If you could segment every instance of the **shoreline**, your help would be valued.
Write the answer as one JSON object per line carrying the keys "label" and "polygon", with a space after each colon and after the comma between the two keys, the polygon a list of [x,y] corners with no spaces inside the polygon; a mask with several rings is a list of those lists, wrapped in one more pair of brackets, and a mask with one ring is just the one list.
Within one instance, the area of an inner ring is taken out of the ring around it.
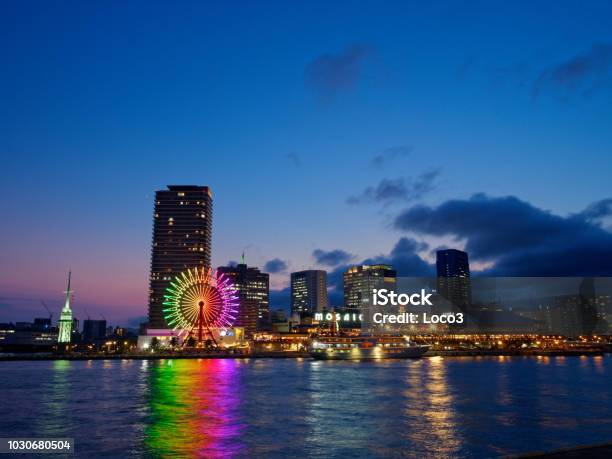
{"label": "shoreline", "polygon": [[[0,355],[0,361],[43,361],[66,360],[84,361],[91,360],[154,360],[177,359],[253,359],[270,358],[274,359],[301,358],[312,359],[310,352],[289,351],[287,352],[260,352],[240,354],[220,353],[163,354],[159,353],[143,354],[94,354],[88,355],[36,354],[20,354]],[[585,356],[600,356],[606,354],[604,350],[598,349],[594,350],[559,350],[483,351],[442,350],[438,351],[430,350],[421,357],[545,357],[572,356],[576,357]],[[393,359],[380,359],[384,360],[395,360]]]}

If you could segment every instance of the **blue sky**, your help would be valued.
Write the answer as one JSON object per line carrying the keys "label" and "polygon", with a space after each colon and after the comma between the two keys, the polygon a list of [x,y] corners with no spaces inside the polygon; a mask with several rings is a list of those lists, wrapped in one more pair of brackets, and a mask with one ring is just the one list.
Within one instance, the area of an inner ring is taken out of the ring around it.
{"label": "blue sky", "polygon": [[[428,243],[418,254],[428,262],[436,245],[465,246],[473,235],[450,231],[426,232],[393,224],[399,213],[414,205],[436,206],[483,192],[492,197],[513,196],[537,209],[563,217],[580,212],[592,203],[610,197],[612,94],[612,4],[603,2],[511,2],[359,2],[256,3],[250,2],[4,2],[0,23],[0,152],[2,156],[0,297],[5,319],[29,318],[38,297],[59,301],[69,265],[74,270],[75,300],[118,321],[145,314],[153,192],[171,183],[211,185],[214,193],[213,259],[216,266],[238,258],[245,249],[248,263],[261,266],[275,257],[287,262],[287,271],[272,275],[275,289],[287,285],[288,271],[321,266],[312,255],[313,250],[343,250],[353,255],[352,261],[389,255],[401,236]],[[489,267],[496,263],[483,257],[474,264]]]}

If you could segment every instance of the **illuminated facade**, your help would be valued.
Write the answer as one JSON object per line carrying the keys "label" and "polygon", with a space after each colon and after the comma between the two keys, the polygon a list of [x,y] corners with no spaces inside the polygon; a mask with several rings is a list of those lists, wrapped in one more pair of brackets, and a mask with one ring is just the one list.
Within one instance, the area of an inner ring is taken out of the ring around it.
{"label": "illuminated facade", "polygon": [[72,311],[70,306],[71,296],[72,292],[70,288],[71,280],[71,272],[69,272],[68,280],[68,284],[66,294],[65,303],[60,315],[58,323],[59,328],[58,337],[58,343],[62,344],[66,344],[71,342],[72,329],[72,324],[73,320],[72,315]]}
{"label": "illuminated facade", "polygon": [[381,265],[364,265],[354,266],[348,269],[343,275],[344,287],[344,300],[346,311],[350,313],[365,313],[370,307],[373,289],[382,289],[395,290],[397,274],[393,267],[389,265],[379,264]]}
{"label": "illuminated facade", "polygon": [[238,293],[239,301],[239,307],[235,325],[245,328],[246,333],[250,335],[257,330],[264,330],[270,327],[269,292],[269,274],[260,272],[258,268],[247,266],[243,257],[243,262],[235,266],[218,267],[218,272],[223,274],[229,277]]}
{"label": "illuminated facade", "polygon": [[208,186],[172,186],[156,192],[155,201],[150,278],[149,303],[149,328],[159,329],[168,327],[163,314],[164,295],[171,280],[185,270],[192,268],[209,268],[211,263],[212,213],[212,192]]}
{"label": "illuminated facade", "polygon": [[311,314],[328,309],[327,280],[327,275],[326,271],[320,270],[307,270],[298,272],[291,273],[291,312],[300,314],[304,313]]}

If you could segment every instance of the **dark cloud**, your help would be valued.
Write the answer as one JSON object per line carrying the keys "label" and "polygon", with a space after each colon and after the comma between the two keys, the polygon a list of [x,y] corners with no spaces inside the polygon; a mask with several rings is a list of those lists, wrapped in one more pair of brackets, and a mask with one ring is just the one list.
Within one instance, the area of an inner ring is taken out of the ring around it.
{"label": "dark cloud", "polygon": [[[612,234],[604,229],[583,213],[564,217],[553,214],[512,196],[508,197],[493,198],[481,193],[466,200],[449,200],[436,207],[418,205],[405,210],[396,217],[394,225],[397,229],[419,234],[437,236],[449,236],[466,241],[466,248],[472,260],[491,261],[495,265],[486,273],[493,275],[516,276],[607,276],[612,274]],[[589,215],[601,215],[596,210]]]}
{"label": "dark cloud", "polygon": [[287,270],[288,266],[287,262],[277,258],[267,261],[264,266],[264,270],[269,273],[278,273],[283,272]]}
{"label": "dark cloud", "polygon": [[307,65],[304,72],[305,86],[316,94],[321,101],[326,103],[330,102],[339,94],[353,89],[356,84],[359,77],[365,60],[370,52],[367,46],[360,45],[353,45],[348,47],[342,52],[335,54],[330,53],[319,56]]}
{"label": "dark cloud", "polygon": [[555,92],[559,97],[566,98],[575,93],[587,94],[603,87],[608,87],[612,85],[612,43],[599,43],[594,45],[589,49],[555,65],[549,67],[542,70],[534,83],[533,90],[534,98],[544,91],[549,89]]}
{"label": "dark cloud", "polygon": [[371,165],[378,168],[382,168],[385,164],[391,161],[409,156],[413,149],[409,146],[395,146],[386,149],[372,158]]}
{"label": "dark cloud", "polygon": [[592,221],[598,221],[603,218],[612,216],[612,198],[604,199],[603,200],[597,201],[588,206],[584,211],[578,214],[587,220]]}
{"label": "dark cloud", "polygon": [[225,266],[232,267],[233,267],[237,266],[238,262],[233,260],[229,260]]}
{"label": "dark cloud", "polygon": [[349,197],[346,202],[353,205],[374,203],[376,204],[389,205],[398,202],[409,202],[421,199],[436,188],[436,181],[440,173],[440,169],[433,169],[425,172],[413,179],[400,178],[396,179],[383,179],[374,187],[367,187],[363,192],[356,196]]}
{"label": "dark cloud", "polygon": [[319,264],[332,267],[341,264],[349,262],[355,256],[345,251],[338,249],[329,251],[325,251],[320,249],[315,249],[312,254],[313,257],[316,261]]}
{"label": "dark cloud", "polygon": [[294,166],[298,167],[298,169],[301,165],[301,159],[299,155],[296,153],[292,152],[285,155],[285,157],[294,164]]}
{"label": "dark cloud", "polygon": [[396,269],[398,276],[419,277],[424,277],[433,275],[433,267],[426,261],[421,258],[418,252],[426,251],[429,247],[426,243],[417,241],[413,238],[401,237],[398,241],[389,254],[390,255],[376,257],[364,260],[364,264],[390,264]]}

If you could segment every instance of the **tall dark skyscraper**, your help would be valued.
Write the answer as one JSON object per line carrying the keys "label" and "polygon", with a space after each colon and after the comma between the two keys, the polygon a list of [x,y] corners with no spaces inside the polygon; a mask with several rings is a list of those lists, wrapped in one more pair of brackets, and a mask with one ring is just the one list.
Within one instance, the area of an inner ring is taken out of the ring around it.
{"label": "tall dark skyscraper", "polygon": [[247,334],[250,334],[258,329],[268,329],[270,322],[269,297],[269,274],[261,272],[255,267],[247,267],[243,257],[242,263],[235,266],[218,267],[218,272],[222,273],[231,278],[238,292],[240,302],[237,320],[234,326],[239,326],[244,327]]}
{"label": "tall dark skyscraper", "polygon": [[327,275],[326,271],[320,270],[307,270],[303,271],[291,273],[291,313],[305,313],[310,314],[328,308],[327,281]]}
{"label": "tall dark skyscraper", "polygon": [[189,268],[200,267],[210,268],[211,262],[212,212],[212,192],[208,186],[182,185],[170,185],[167,190],[156,191],[155,200],[149,298],[149,328],[167,328],[163,315],[164,294],[170,280],[181,272]]}
{"label": "tall dark skyscraper", "polygon": [[471,294],[470,273],[468,255],[466,252],[455,249],[438,250],[436,254],[437,278],[437,289],[439,294],[448,300],[454,305],[465,311],[471,303]]}

